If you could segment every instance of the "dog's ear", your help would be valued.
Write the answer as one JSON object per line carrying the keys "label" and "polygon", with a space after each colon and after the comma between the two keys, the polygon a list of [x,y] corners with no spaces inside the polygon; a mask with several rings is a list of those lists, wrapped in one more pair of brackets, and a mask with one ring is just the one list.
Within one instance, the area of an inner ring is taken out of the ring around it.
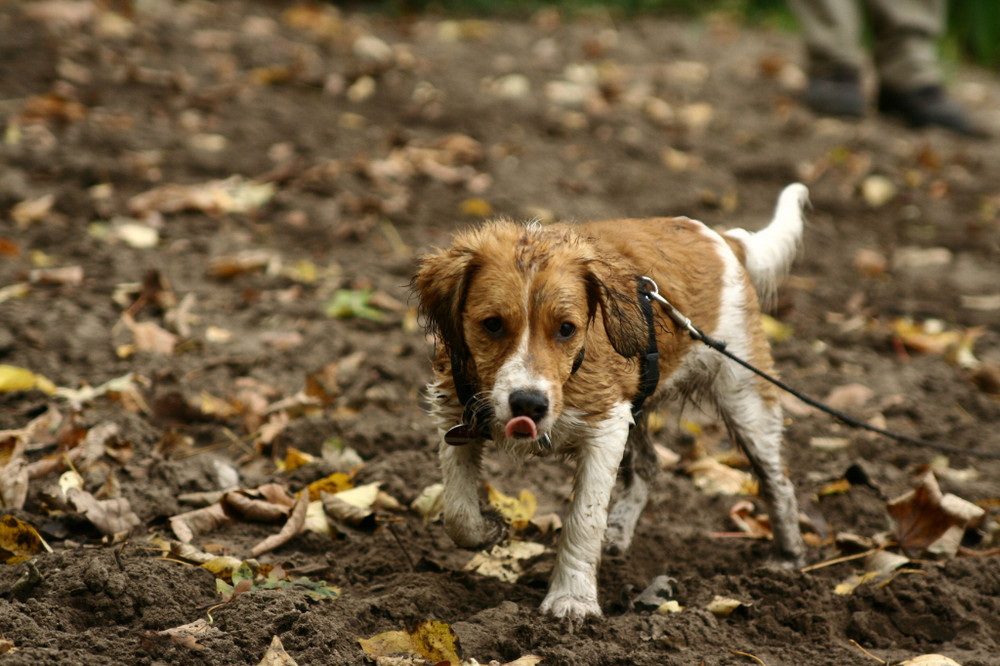
{"label": "dog's ear", "polygon": [[591,320],[596,316],[596,309],[600,308],[604,327],[611,344],[617,353],[626,358],[635,358],[647,348],[649,337],[649,325],[639,300],[638,285],[635,276],[628,274],[619,274],[607,263],[600,260],[587,261],[584,274]]}
{"label": "dog's ear", "polygon": [[427,318],[428,326],[451,351],[460,351],[464,347],[461,316],[470,281],[478,267],[475,253],[468,247],[453,247],[424,257],[420,260],[418,270],[412,282],[413,289],[418,295],[420,308]]}

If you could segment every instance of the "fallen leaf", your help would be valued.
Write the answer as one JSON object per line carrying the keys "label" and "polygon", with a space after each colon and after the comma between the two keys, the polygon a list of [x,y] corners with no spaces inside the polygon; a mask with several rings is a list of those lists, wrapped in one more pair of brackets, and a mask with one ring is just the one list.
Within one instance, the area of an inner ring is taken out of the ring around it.
{"label": "fallen leaf", "polygon": [[208,506],[171,517],[168,522],[172,530],[179,540],[184,543],[190,543],[195,535],[212,531],[221,526],[230,523],[231,519],[225,512],[220,502]]}
{"label": "fallen leaf", "polygon": [[835,437],[811,437],[809,441],[809,446],[817,451],[828,452],[833,452],[842,450],[848,448],[852,443],[849,438]]}
{"label": "fallen leaf", "polygon": [[307,487],[308,495],[310,501],[316,501],[320,499],[320,493],[324,491],[331,494],[335,494],[353,487],[353,485],[348,474],[340,472],[335,473],[311,483]]}
{"label": "fallen leaf", "polygon": [[302,531],[304,525],[309,503],[309,493],[302,491],[286,523],[279,532],[268,537],[252,548],[251,553],[253,557],[258,557],[262,554],[275,549],[285,544]]}
{"label": "fallen leaf", "polygon": [[153,322],[136,322],[130,314],[126,313],[122,315],[122,320],[133,336],[135,348],[140,351],[150,351],[166,355],[172,355],[179,340],[178,336],[164,329]]}
{"label": "fallen leaf", "polygon": [[33,284],[50,285],[78,285],[82,284],[84,277],[84,269],[80,266],[65,266],[63,267],[37,268],[29,272],[28,281]]}
{"label": "fallen leaf", "polygon": [[464,570],[473,571],[482,575],[499,579],[505,582],[515,583],[523,572],[521,562],[538,556],[545,552],[545,547],[541,544],[533,542],[517,541],[511,541],[504,544],[495,545],[488,551],[482,551],[478,553],[465,565]]}
{"label": "fallen leaf", "polygon": [[858,408],[862,407],[872,399],[875,394],[873,390],[861,384],[855,383],[845,385],[836,387],[830,391],[825,400],[828,405],[834,409],[843,410],[849,408]]}
{"label": "fallen leaf", "polygon": [[749,608],[752,604],[746,603],[733,598],[723,597],[725,596],[717,595],[707,604],[706,609],[714,615],[718,617],[727,617],[739,608]]}
{"label": "fallen leaf", "polygon": [[881,549],[872,552],[864,559],[864,571],[855,573],[834,587],[834,594],[845,595],[853,593],[856,588],[863,584],[871,582],[878,584],[885,584],[892,580],[897,570],[911,562],[910,558]]}
{"label": "fallen leaf", "polygon": [[12,515],[8,514],[0,517],[0,559],[7,565],[17,564],[43,551],[52,552],[51,548],[39,534],[33,526],[20,520]]}
{"label": "fallen leaf", "polygon": [[896,663],[894,666],[961,666],[961,664],[948,657],[938,654],[927,654]]}
{"label": "fallen leaf", "polygon": [[193,650],[203,650],[208,649],[204,646],[197,642],[197,638],[205,638],[217,635],[222,631],[215,627],[204,617],[187,624],[158,632],[157,635],[168,638],[173,642]]}
{"label": "fallen leaf", "polygon": [[886,177],[878,174],[874,174],[864,178],[861,184],[861,195],[867,205],[872,208],[880,208],[896,197],[897,189],[894,183]]}
{"label": "fallen leaf", "polygon": [[51,381],[24,368],[8,365],[0,365],[0,392],[15,391],[28,391],[37,389],[47,394],[51,395],[56,392],[56,387]]}
{"label": "fallen leaf", "polygon": [[279,471],[290,473],[303,466],[316,462],[316,457],[310,454],[305,453],[293,447],[288,447],[284,461],[279,466]]}
{"label": "fallen leaf", "polygon": [[889,513],[896,522],[896,536],[902,550],[913,557],[932,556],[947,558],[954,556],[957,552],[966,529],[984,516],[984,509],[952,494],[943,494],[933,472],[927,472],[922,478],[919,487],[889,502],[887,506]]}
{"label": "fallen leaf", "polygon": [[685,467],[685,471],[691,478],[696,488],[709,495],[738,495],[743,494],[752,495],[756,494],[756,483],[747,472],[727,466],[710,456],[704,456],[691,462]]}
{"label": "fallen leaf", "polygon": [[370,305],[372,294],[372,289],[353,290],[347,289],[341,289],[336,291],[325,307],[326,316],[340,319],[359,318],[375,321],[381,321],[385,318],[383,312]]}
{"label": "fallen leaf", "polygon": [[440,518],[443,512],[443,484],[438,483],[425,487],[422,491],[411,503],[411,508],[423,517],[425,525],[435,522]]}
{"label": "fallen leaf", "polygon": [[320,495],[323,508],[327,515],[341,523],[360,530],[374,530],[376,526],[376,520],[375,513],[369,508],[363,508],[342,499],[339,494],[335,495],[321,491]]}
{"label": "fallen leaf", "polygon": [[274,523],[286,519],[289,514],[289,507],[282,505],[276,504],[263,499],[255,499],[240,491],[228,491],[223,497],[221,501],[227,515],[231,515],[234,513],[247,520],[258,522]]}
{"label": "fallen leaf", "polygon": [[394,654],[408,654],[422,657],[439,666],[443,662],[452,666],[457,666],[462,663],[461,650],[458,638],[448,624],[438,621],[424,620],[408,631],[392,631],[379,634],[368,639],[358,639],[363,651],[374,657],[388,657]]}
{"label": "fallen leaf", "polygon": [[278,636],[276,634],[272,639],[271,644],[262,659],[257,666],[298,666],[296,661],[286,652]]}
{"label": "fallen leaf", "polygon": [[761,321],[766,335],[769,340],[773,342],[781,342],[791,337],[794,333],[794,327],[778,320],[771,316],[766,314],[761,314]]}
{"label": "fallen leaf", "polygon": [[72,487],[66,494],[68,500],[76,509],[104,535],[109,537],[128,532],[141,523],[141,519],[132,511],[129,501],[125,498],[98,500],[90,493]]}
{"label": "fallen leaf", "polygon": [[527,527],[537,508],[537,501],[534,495],[528,490],[522,490],[518,498],[505,495],[487,483],[486,487],[489,501],[501,514],[514,530],[521,530]]}
{"label": "fallen leaf", "polygon": [[751,538],[762,539],[768,539],[772,537],[772,532],[770,522],[767,518],[758,514],[752,502],[744,500],[736,503],[729,511],[729,518],[741,532]]}
{"label": "fallen leaf", "polygon": [[191,210],[200,211],[213,216],[234,213],[248,213],[265,205],[273,196],[277,186],[273,183],[260,183],[249,181],[238,175],[233,175],[228,178],[194,185],[165,184],[143,193],[133,196],[128,203],[130,213],[141,218],[154,212],[165,213],[175,213]]}
{"label": "fallen leaf", "polygon": [[44,219],[50,212],[55,202],[55,195],[50,193],[38,198],[25,200],[14,205],[10,210],[10,215],[19,228],[23,229],[33,223]]}

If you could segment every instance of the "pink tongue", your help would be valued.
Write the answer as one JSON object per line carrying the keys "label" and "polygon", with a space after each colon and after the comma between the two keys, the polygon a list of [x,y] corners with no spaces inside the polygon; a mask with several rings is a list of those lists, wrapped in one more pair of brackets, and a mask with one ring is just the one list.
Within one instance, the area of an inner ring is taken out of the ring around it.
{"label": "pink tongue", "polygon": [[535,423],[532,419],[526,416],[518,416],[507,422],[505,429],[505,433],[508,438],[513,437],[524,437],[537,438],[537,431]]}

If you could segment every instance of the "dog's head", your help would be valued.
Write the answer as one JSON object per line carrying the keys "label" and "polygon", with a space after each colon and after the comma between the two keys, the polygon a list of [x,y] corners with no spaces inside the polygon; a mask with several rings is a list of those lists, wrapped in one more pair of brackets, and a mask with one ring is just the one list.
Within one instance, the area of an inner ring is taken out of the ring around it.
{"label": "dog's head", "polygon": [[628,358],[636,358],[648,343],[648,326],[639,304],[635,274],[620,273],[602,257],[593,243],[565,226],[521,225],[499,220],[457,236],[449,248],[424,257],[413,283],[423,311],[440,343],[446,347],[457,380],[467,382],[479,399],[487,400],[495,419],[491,426],[494,439],[534,440],[550,432],[563,410],[563,387],[585,360],[588,346],[603,345]]}

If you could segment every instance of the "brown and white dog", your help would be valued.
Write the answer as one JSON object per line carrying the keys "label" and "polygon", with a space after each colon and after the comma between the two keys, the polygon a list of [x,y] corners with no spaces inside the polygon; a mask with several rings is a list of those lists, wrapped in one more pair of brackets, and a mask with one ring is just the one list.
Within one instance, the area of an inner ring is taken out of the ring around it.
{"label": "brown and white dog", "polygon": [[[423,257],[413,285],[438,342],[434,381],[430,385],[432,415],[440,428],[445,530],[460,547],[484,547],[501,539],[505,528],[496,513],[480,509],[479,480],[481,458],[487,442],[520,458],[558,453],[576,462],[572,503],[560,538],[554,571],[541,610],[557,617],[577,618],[601,614],[597,593],[597,571],[602,549],[622,553],[629,545],[657,466],[639,409],[644,398],[697,393],[715,404],[733,439],[747,455],[769,505],[777,562],[791,567],[802,562],[804,553],[793,486],[785,475],[781,458],[782,416],[775,387],[691,337],[670,319],[659,303],[649,301],[647,276],[657,283],[661,295],[705,333],[728,344],[728,349],[767,372],[774,366],[760,319],[759,298],[770,298],[798,252],[808,191],[802,184],[792,184],[781,193],[772,223],[756,234],[739,229],[720,234],[689,218],[626,219],[569,226],[491,222],[456,236],[451,247]],[[623,468],[624,490],[609,512],[608,507],[620,464]]]}

